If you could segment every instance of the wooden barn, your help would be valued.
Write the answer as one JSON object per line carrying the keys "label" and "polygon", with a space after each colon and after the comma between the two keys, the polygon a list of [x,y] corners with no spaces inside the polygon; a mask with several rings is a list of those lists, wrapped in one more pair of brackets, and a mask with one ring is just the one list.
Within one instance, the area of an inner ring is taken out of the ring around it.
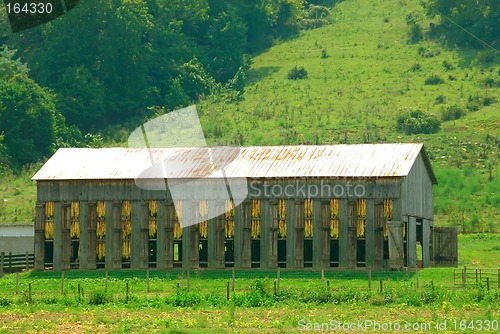
{"label": "wooden barn", "polygon": [[[58,150],[33,178],[37,184],[37,198],[35,224],[35,268],[60,270],[81,269],[209,268],[218,269],[230,267],[273,269],[331,268],[350,269],[365,267],[380,270],[436,266],[455,266],[457,262],[457,235],[454,229],[433,227],[433,187],[437,182],[423,144],[366,144],[357,145],[242,147],[235,156],[233,147],[206,148],[219,157],[231,156],[222,173],[201,172],[199,153],[187,148],[129,149],[125,148],[106,148],[98,149],[74,148]],[[169,174],[169,179],[185,180],[200,179],[207,183],[236,178],[246,181],[248,194],[243,202],[235,206],[232,200],[226,201],[221,215],[205,219],[213,209],[203,192],[187,191],[173,198],[170,191],[148,190],[137,186],[136,179],[148,167],[166,157],[179,160],[185,168]],[[182,227],[183,218],[193,214],[200,218],[197,224]]]}

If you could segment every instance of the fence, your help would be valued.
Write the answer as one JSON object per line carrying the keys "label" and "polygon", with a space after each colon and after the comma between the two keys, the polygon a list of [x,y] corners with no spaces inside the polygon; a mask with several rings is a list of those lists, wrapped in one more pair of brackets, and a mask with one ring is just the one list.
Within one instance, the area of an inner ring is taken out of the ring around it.
{"label": "fence", "polygon": [[10,252],[7,254],[1,251],[0,256],[0,277],[5,273],[12,273],[16,271],[20,271],[24,269],[28,270],[34,267],[34,254],[30,254],[27,252],[24,254],[13,254]]}
{"label": "fence", "polygon": [[465,287],[483,285],[487,286],[487,288],[500,288],[500,269],[484,268],[479,269],[473,268],[468,268],[465,266],[461,269],[454,269],[454,283],[455,287]]}

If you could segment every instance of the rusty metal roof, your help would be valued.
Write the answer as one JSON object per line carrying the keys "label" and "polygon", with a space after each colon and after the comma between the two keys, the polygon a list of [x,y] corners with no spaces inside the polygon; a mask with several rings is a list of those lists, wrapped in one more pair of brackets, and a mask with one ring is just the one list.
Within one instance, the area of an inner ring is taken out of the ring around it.
{"label": "rusty metal roof", "polygon": [[418,155],[422,155],[432,181],[437,182],[422,144],[361,144],[357,145],[299,146],[222,147],[202,148],[153,148],[149,149],[115,148],[92,149],[88,148],[60,148],[35,175],[32,180],[135,179],[139,177],[150,178],[203,178],[238,177],[258,178],[315,177],[404,177],[408,174]]}

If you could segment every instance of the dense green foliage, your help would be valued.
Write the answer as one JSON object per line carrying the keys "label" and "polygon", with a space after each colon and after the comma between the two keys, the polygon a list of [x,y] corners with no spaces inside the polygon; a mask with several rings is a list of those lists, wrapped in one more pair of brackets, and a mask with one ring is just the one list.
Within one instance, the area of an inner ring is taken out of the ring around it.
{"label": "dense green foliage", "polygon": [[440,25],[437,34],[441,34],[450,40],[457,43],[466,43],[473,46],[481,47],[485,47],[485,42],[497,48],[500,46],[500,2],[496,0],[422,0],[422,4],[426,10],[427,17],[434,18],[440,15]]}

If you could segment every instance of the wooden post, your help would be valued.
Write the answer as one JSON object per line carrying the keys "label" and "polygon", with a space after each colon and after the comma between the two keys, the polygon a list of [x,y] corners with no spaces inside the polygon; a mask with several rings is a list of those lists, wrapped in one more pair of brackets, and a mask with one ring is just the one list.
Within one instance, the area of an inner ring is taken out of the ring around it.
{"label": "wooden post", "polygon": [[12,273],[12,252],[9,252],[9,261],[8,259],[9,265],[9,273]]}
{"label": "wooden post", "polygon": [[61,273],[61,294],[64,294],[64,284],[65,274],[64,276],[65,272],[63,270]]}
{"label": "wooden post", "polygon": [[417,233],[416,218],[408,216],[407,227],[408,227],[407,232],[407,267],[412,268],[416,267],[417,263],[416,244],[417,237]]}
{"label": "wooden post", "polygon": [[478,269],[475,269],[475,275],[476,285],[478,285]]}
{"label": "wooden post", "polygon": [[55,271],[62,270],[62,253],[63,235],[62,231],[63,227],[63,213],[62,206],[60,201],[54,201],[54,218],[53,249],[53,268]]}
{"label": "wooden post", "polygon": [[[293,245],[291,245],[294,249],[294,268],[304,268],[304,200],[296,198],[294,202],[295,204],[295,215],[294,219],[295,239],[289,239],[295,241]],[[287,246],[288,248],[288,241]]]}
{"label": "wooden post", "polygon": [[348,246],[348,264],[349,268],[353,268],[353,269],[357,267],[357,208],[357,201],[352,199],[349,203],[349,218],[348,237],[349,241]]}
{"label": "wooden post", "polygon": [[26,251],[25,258],[25,269],[28,270],[29,270],[29,253],[30,252]]}
{"label": "wooden post", "polygon": [[252,242],[251,229],[251,200],[245,200],[242,205],[243,207],[242,241],[242,253],[241,264],[242,268],[251,268],[251,246]]}
{"label": "wooden post", "polygon": [[129,283],[127,280],[126,285],[126,302],[128,302],[129,298]]}
{"label": "wooden post", "polygon": [[82,299],[81,298],[81,286],[79,282],[78,285],[78,289],[77,287],[78,292],[77,290],[78,296],[78,300]]}
{"label": "wooden post", "polygon": [[327,288],[329,292],[330,290],[330,282],[328,279],[327,282],[326,281],[327,284]]}
{"label": "wooden post", "polygon": [[173,267],[174,245],[174,237],[173,233],[174,229],[174,224],[175,208],[173,203],[170,199],[164,204],[165,216],[165,256],[166,262],[165,267],[168,269]]}
{"label": "wooden post", "polygon": [[339,200],[339,267],[344,269],[349,267],[349,204],[347,199],[343,198]]}
{"label": "wooden post", "polygon": [[16,296],[19,292],[19,274],[20,273],[16,272]]}
{"label": "wooden post", "polygon": [[379,281],[380,288],[380,292],[383,292],[383,282],[381,278]]}
{"label": "wooden post", "polygon": [[312,200],[312,213],[313,235],[312,240],[313,248],[313,268],[323,268],[322,258],[323,252],[322,242],[323,237],[322,233],[323,219],[327,218],[323,217],[322,202],[320,199],[314,198]]}
{"label": "wooden post", "polygon": [[45,207],[44,203],[37,202],[36,207],[35,215],[34,238],[34,251],[35,255],[34,260],[34,268],[37,270],[43,270],[45,265],[45,233],[44,229],[45,223]]}
{"label": "wooden post", "polygon": [[490,289],[490,284],[489,277],[486,277],[486,283],[488,292]]}
{"label": "wooden post", "polygon": [[87,261],[87,269],[96,269],[96,251],[97,239],[96,235],[97,221],[97,212],[96,207],[97,203],[94,201],[87,203],[88,211],[88,228],[87,249],[88,251],[87,256],[88,260]]}
{"label": "wooden post", "polygon": [[320,206],[321,211],[320,240],[320,255],[321,253],[320,260],[320,264],[322,268],[330,267],[330,255],[331,251],[330,250],[331,246],[330,227],[330,199],[323,198],[325,199],[321,199]]}
{"label": "wooden post", "polygon": [[84,270],[88,269],[89,248],[88,250],[89,231],[88,233],[89,226],[88,211],[88,203],[85,201],[80,201],[80,243],[79,265],[79,269]]}
{"label": "wooden post", "polygon": [[278,294],[277,293],[277,284],[276,280],[272,283],[274,283],[274,295]]}
{"label": "wooden post", "polygon": [[270,258],[270,252],[269,247],[271,243],[270,240],[270,230],[272,222],[270,203],[269,199],[261,198],[261,222],[260,245],[260,268],[269,268]]}
{"label": "wooden post", "polygon": [[234,264],[233,268],[242,268],[243,242],[244,214],[244,207],[243,209],[244,204],[240,204],[235,206],[234,211]]}
{"label": "wooden post", "polygon": [[325,278],[324,274],[324,270],[322,267],[321,272],[321,282],[323,286],[324,284]]}
{"label": "wooden post", "polygon": [[230,298],[230,284],[231,283],[227,282],[226,291],[226,299],[229,300]]}
{"label": "wooden post", "polygon": [[122,202],[118,201],[114,201],[112,204],[112,221],[109,222],[112,224],[112,232],[111,243],[106,246],[112,248],[111,256],[112,254],[112,269],[122,269],[122,214]]}
{"label": "wooden post", "polygon": [[296,224],[295,217],[296,212],[295,203],[295,199],[287,199],[286,202],[286,262],[286,268],[294,268],[296,259],[295,258],[295,232],[296,234],[295,225]]}
{"label": "wooden post", "polygon": [[375,237],[375,201],[372,199],[366,199],[366,218],[365,223],[366,221],[365,236],[365,254],[366,266],[370,267],[375,266],[376,249],[375,244],[376,244]]}
{"label": "wooden post", "polygon": [[157,232],[156,255],[156,269],[166,269],[166,259],[167,249],[166,236],[167,232],[166,231],[165,206],[163,202],[158,200],[157,203]]}
{"label": "wooden post", "polygon": [[70,270],[71,266],[71,237],[70,233],[71,223],[71,202],[64,202],[61,208],[62,212],[61,233],[61,261],[60,270]]}
{"label": "wooden post", "polygon": [[268,254],[268,268],[277,268],[278,254],[278,228],[277,205],[277,199],[271,199],[269,202],[269,206],[270,210],[269,214],[270,216],[268,222],[268,229],[263,230],[268,234],[268,248],[267,246]]}

